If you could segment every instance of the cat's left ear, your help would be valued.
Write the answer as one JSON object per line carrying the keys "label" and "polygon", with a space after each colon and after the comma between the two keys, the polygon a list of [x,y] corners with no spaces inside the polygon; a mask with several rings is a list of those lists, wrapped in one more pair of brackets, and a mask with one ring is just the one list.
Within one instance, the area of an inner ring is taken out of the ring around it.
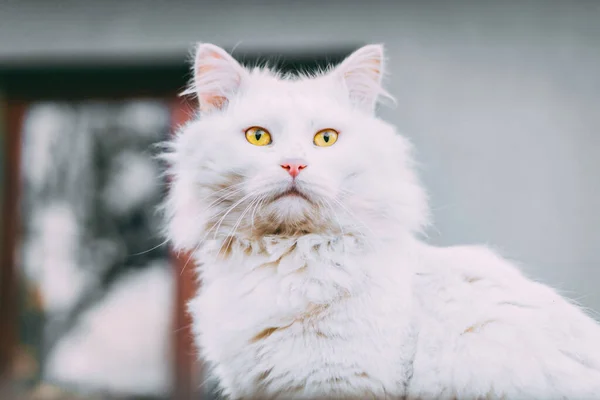
{"label": "cat's left ear", "polygon": [[383,45],[377,44],[373,44],[362,47],[351,54],[339,65],[333,71],[333,75],[342,82],[347,91],[351,101],[357,106],[369,112],[373,112],[376,104],[380,96],[393,99],[391,95],[382,87],[382,81],[384,70],[384,50]]}

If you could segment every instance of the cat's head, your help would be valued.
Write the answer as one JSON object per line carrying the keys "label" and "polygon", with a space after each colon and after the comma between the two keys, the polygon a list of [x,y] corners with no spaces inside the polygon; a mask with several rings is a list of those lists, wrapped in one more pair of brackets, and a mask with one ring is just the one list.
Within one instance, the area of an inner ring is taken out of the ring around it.
{"label": "cat's head", "polygon": [[200,44],[196,51],[192,91],[197,95],[200,106],[199,117],[183,127],[173,141],[168,158],[170,163],[171,189],[166,205],[169,216],[168,236],[179,249],[190,249],[198,245],[202,240],[237,235],[245,238],[268,235],[290,236],[310,233],[328,235],[350,234],[363,235],[392,235],[418,231],[426,221],[426,199],[413,170],[409,143],[389,125],[375,116],[375,106],[380,97],[389,96],[381,86],[384,64],[383,46],[370,44],[357,50],[338,66],[315,76],[283,76],[264,68],[246,69],[222,49],[210,44]]}

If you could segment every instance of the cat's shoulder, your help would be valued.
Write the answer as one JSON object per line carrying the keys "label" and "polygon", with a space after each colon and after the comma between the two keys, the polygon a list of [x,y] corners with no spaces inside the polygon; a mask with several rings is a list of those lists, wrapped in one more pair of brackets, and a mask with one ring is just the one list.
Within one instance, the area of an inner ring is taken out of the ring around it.
{"label": "cat's shoulder", "polygon": [[490,293],[490,289],[502,290],[513,293],[524,291],[531,294],[533,298],[541,299],[554,296],[554,291],[547,287],[527,278],[516,264],[502,257],[493,250],[485,246],[461,246],[439,247],[422,245],[418,252],[419,265],[416,271],[417,281],[420,285],[429,286],[433,289],[442,286],[446,288],[445,293],[449,295],[458,296],[463,295],[469,297],[480,292]]}
{"label": "cat's shoulder", "polygon": [[531,322],[531,318],[556,325],[554,318],[565,318],[572,321],[585,322],[596,325],[579,307],[549,286],[525,276],[516,263],[500,256],[493,250],[484,246],[463,246],[441,247],[424,246],[421,251],[420,264],[416,274],[418,291],[421,303],[426,306],[437,307],[453,304],[456,311],[464,316],[473,313],[489,317],[491,322],[495,314],[498,320],[522,321],[522,317]]}
{"label": "cat's shoulder", "polygon": [[[489,248],[476,246],[459,246],[444,248],[424,247],[420,267],[416,274],[415,292],[421,321],[420,352],[415,368],[421,378],[427,377],[427,370],[431,361],[442,367],[446,360],[455,360],[454,364],[446,365],[447,379],[446,385],[457,387],[478,378],[478,395],[488,394],[493,387],[510,396],[543,396],[560,393],[567,397],[588,398],[591,393],[600,393],[600,326],[580,308],[548,286],[527,278],[514,263],[501,257]],[[428,380],[417,379],[427,388]]]}

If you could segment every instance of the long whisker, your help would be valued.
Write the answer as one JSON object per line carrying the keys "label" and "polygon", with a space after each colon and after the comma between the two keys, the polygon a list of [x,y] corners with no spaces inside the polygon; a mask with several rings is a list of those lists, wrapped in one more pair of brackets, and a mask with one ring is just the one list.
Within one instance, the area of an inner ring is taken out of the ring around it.
{"label": "long whisker", "polygon": [[[196,222],[218,206],[218,204],[220,204],[225,201],[228,200],[240,191],[242,191],[242,189],[241,189],[234,191],[218,198],[206,206],[204,208],[202,213],[198,215],[196,215],[192,220],[191,218],[190,223],[194,223]],[[221,211],[225,213],[225,210]],[[219,215],[220,213],[215,214]],[[209,197],[211,196],[207,196],[207,198]]]}
{"label": "long whisker", "polygon": [[242,189],[237,189],[224,195],[219,197],[210,203],[206,206],[205,207],[204,212],[208,212],[215,208],[217,206],[225,201],[230,200],[238,194],[244,191],[243,187]]}
{"label": "long whisker", "polygon": [[[244,196],[227,210],[225,213],[214,226],[216,225],[215,233],[213,239],[216,239],[217,235],[222,223],[227,216],[232,211],[239,205],[249,198],[256,195],[256,191],[251,193]],[[212,231],[212,226],[211,229]]]}
{"label": "long whisker", "polygon": [[[243,192],[245,188],[237,188],[239,189],[232,190],[217,198],[210,203],[204,207],[204,212],[207,213],[223,202],[230,199],[241,192]],[[217,192],[222,192],[225,190],[229,190],[229,188],[225,188]],[[214,195],[208,195],[204,199],[212,197]],[[217,213],[216,217],[221,213]],[[225,213],[225,210],[221,211]]]}
{"label": "long whisker", "polygon": [[155,246],[147,250],[140,252],[132,254],[130,255],[133,256],[137,256],[145,254],[157,249],[162,246],[167,244],[169,241],[169,239],[166,239],[166,240]]}
{"label": "long whisker", "polygon": [[224,240],[217,254],[221,254],[226,243],[231,239],[228,238],[231,238],[235,236],[236,231],[244,217],[247,213],[252,207],[254,203],[258,201],[258,199],[253,199],[249,204],[244,210],[236,221],[229,233],[226,235]]}
{"label": "long whisker", "polygon": [[[196,253],[204,243],[208,235],[214,230],[215,234],[215,239],[221,224],[228,214],[240,204],[248,198],[254,195],[256,191],[243,197],[230,207],[216,214],[215,217],[219,216],[220,214],[224,213],[217,223],[216,223],[208,229],[202,239],[201,239],[190,253],[180,273],[182,275],[187,266]],[[214,192],[210,195],[205,197],[204,199],[210,198],[216,194],[223,194],[203,208],[204,213],[209,212],[218,205],[243,191],[245,182],[234,184],[223,189]],[[203,216],[199,215],[194,218],[192,222],[196,221]],[[266,179],[262,182],[266,183]]]}
{"label": "long whisker", "polygon": [[[190,255],[186,261],[180,273],[182,275],[186,268],[189,263],[193,257],[196,251],[198,251],[202,245],[204,241],[210,232],[211,232],[212,228],[208,230],[204,236],[198,243],[191,252]],[[227,199],[227,197],[232,195],[235,193],[237,193],[243,189],[239,189],[234,191],[234,193],[229,193],[228,195],[220,197],[220,198],[215,201],[217,201],[221,200],[219,203]],[[195,218],[195,221],[196,220],[202,217],[201,215]],[[209,211],[210,207],[205,210],[205,211]],[[210,204],[212,205],[214,202]]]}
{"label": "long whisker", "polygon": [[264,200],[269,196],[265,195],[263,196],[262,196],[256,204],[253,211],[251,215],[251,232],[253,232],[255,228],[255,226],[254,224],[256,211],[257,211],[259,207],[261,207],[264,202]]}
{"label": "long whisker", "polygon": [[188,264],[194,256],[196,252],[197,251],[198,251],[201,245],[201,241],[200,243],[198,243],[190,253],[180,272],[180,276],[182,276]]}

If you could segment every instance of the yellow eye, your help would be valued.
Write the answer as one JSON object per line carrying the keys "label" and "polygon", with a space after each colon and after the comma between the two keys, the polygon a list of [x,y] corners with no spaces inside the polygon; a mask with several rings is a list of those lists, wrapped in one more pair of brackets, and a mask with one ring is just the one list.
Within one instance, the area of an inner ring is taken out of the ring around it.
{"label": "yellow eye", "polygon": [[265,146],[271,143],[272,141],[270,133],[266,129],[259,127],[250,127],[245,132],[246,138],[248,141],[250,143],[257,146]]}
{"label": "yellow eye", "polygon": [[333,145],[337,141],[338,137],[338,132],[332,129],[324,129],[316,133],[314,137],[314,144],[320,147],[328,147]]}

